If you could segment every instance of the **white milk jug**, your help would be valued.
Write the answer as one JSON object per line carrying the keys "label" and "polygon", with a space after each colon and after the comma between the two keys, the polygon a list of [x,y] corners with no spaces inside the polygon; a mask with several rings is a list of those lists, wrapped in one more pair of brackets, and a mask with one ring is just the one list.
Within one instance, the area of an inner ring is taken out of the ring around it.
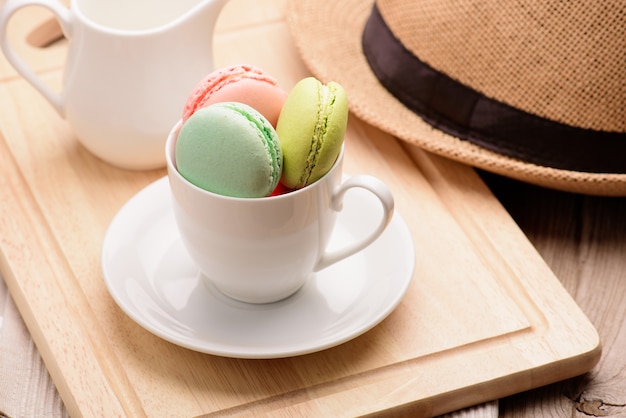
{"label": "white milk jug", "polygon": [[[72,0],[69,10],[57,0],[7,0],[0,12],[0,45],[6,57],[19,73],[43,95],[70,125],[79,141],[90,151],[103,160],[122,168],[141,170],[165,167],[165,142],[169,132],[180,117],[187,96],[200,79],[213,69],[212,39],[214,27],[225,0]],[[7,39],[7,23],[17,10],[30,5],[44,6],[53,12],[70,43],[61,92],[56,92],[46,86],[34,72],[14,51]]]}

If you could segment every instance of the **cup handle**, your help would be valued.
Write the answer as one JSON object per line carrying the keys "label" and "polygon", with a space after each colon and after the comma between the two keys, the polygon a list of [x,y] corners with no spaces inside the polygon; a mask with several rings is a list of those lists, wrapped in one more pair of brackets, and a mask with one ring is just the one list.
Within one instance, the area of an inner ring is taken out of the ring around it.
{"label": "cup handle", "polygon": [[390,190],[381,180],[369,175],[357,175],[350,178],[337,187],[332,197],[331,206],[337,213],[343,209],[343,202],[345,193],[352,188],[362,188],[367,190],[376,196],[382,204],[383,214],[376,229],[364,238],[345,247],[331,252],[325,252],[318,261],[315,267],[314,271],[319,271],[339,261],[360,251],[375,241],[383,232],[391,221],[394,211],[394,200]]}
{"label": "cup handle", "polygon": [[71,12],[61,3],[57,1],[45,0],[7,0],[0,10],[0,47],[9,62],[19,74],[41,93],[52,105],[59,114],[63,117],[65,112],[64,97],[62,93],[56,93],[45,84],[41,80],[36,74],[15,52],[9,43],[7,35],[8,22],[11,18],[18,10],[27,6],[41,6],[50,10],[57,18],[66,37],[70,32]]}

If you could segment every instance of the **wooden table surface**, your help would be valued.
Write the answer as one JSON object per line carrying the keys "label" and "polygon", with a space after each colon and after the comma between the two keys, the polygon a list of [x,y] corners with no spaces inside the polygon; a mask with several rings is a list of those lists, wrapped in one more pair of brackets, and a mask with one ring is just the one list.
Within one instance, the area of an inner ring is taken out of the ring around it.
{"label": "wooden table surface", "polygon": [[[507,417],[552,416],[556,417],[619,416],[626,416],[626,359],[621,352],[626,344],[626,332],[622,326],[626,315],[626,239],[626,198],[605,198],[575,195],[544,189],[481,172],[484,180],[521,228],[596,328],[601,338],[603,350],[599,363],[587,374],[508,397],[484,406],[452,414],[456,416],[498,416]],[[50,54],[50,68],[55,68],[57,59]],[[218,60],[230,61],[227,50]]]}
{"label": "wooden table surface", "polygon": [[626,356],[623,351],[626,346],[626,198],[610,198],[578,195],[545,189],[489,174],[482,173],[487,183],[598,330],[603,346],[601,361],[587,374],[499,400],[500,417],[581,417],[595,416],[626,417]]}

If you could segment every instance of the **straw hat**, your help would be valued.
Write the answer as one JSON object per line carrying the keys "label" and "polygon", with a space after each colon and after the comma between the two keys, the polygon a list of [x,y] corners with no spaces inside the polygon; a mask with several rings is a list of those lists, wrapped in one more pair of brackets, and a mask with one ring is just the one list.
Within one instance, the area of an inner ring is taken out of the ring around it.
{"label": "straw hat", "polygon": [[626,196],[626,11],[622,2],[595,0],[576,2],[522,0],[517,2],[429,0],[333,0],[299,0],[290,2],[288,20],[295,41],[305,62],[316,76],[326,82],[333,80],[342,84],[347,91],[352,112],[370,124],[431,152],[499,174],[547,187],[586,194]]}

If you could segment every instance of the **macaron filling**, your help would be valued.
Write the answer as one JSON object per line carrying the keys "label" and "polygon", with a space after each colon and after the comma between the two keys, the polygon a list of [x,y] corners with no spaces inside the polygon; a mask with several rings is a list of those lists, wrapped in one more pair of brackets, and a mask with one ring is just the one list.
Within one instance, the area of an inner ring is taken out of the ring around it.
{"label": "macaron filling", "polygon": [[330,87],[320,83],[318,91],[320,105],[317,114],[317,120],[312,137],[310,150],[306,160],[306,164],[299,182],[300,187],[308,184],[319,160],[320,153],[323,143],[323,139],[326,135],[328,122],[329,118],[333,111],[333,105],[335,101],[335,97],[332,93]]}
{"label": "macaron filling", "polygon": [[239,104],[226,102],[224,106],[238,113],[245,118],[258,129],[261,134],[262,143],[266,150],[270,158],[270,193],[276,187],[280,179],[282,172],[282,153],[276,132],[266,119],[259,114],[254,115]]}

